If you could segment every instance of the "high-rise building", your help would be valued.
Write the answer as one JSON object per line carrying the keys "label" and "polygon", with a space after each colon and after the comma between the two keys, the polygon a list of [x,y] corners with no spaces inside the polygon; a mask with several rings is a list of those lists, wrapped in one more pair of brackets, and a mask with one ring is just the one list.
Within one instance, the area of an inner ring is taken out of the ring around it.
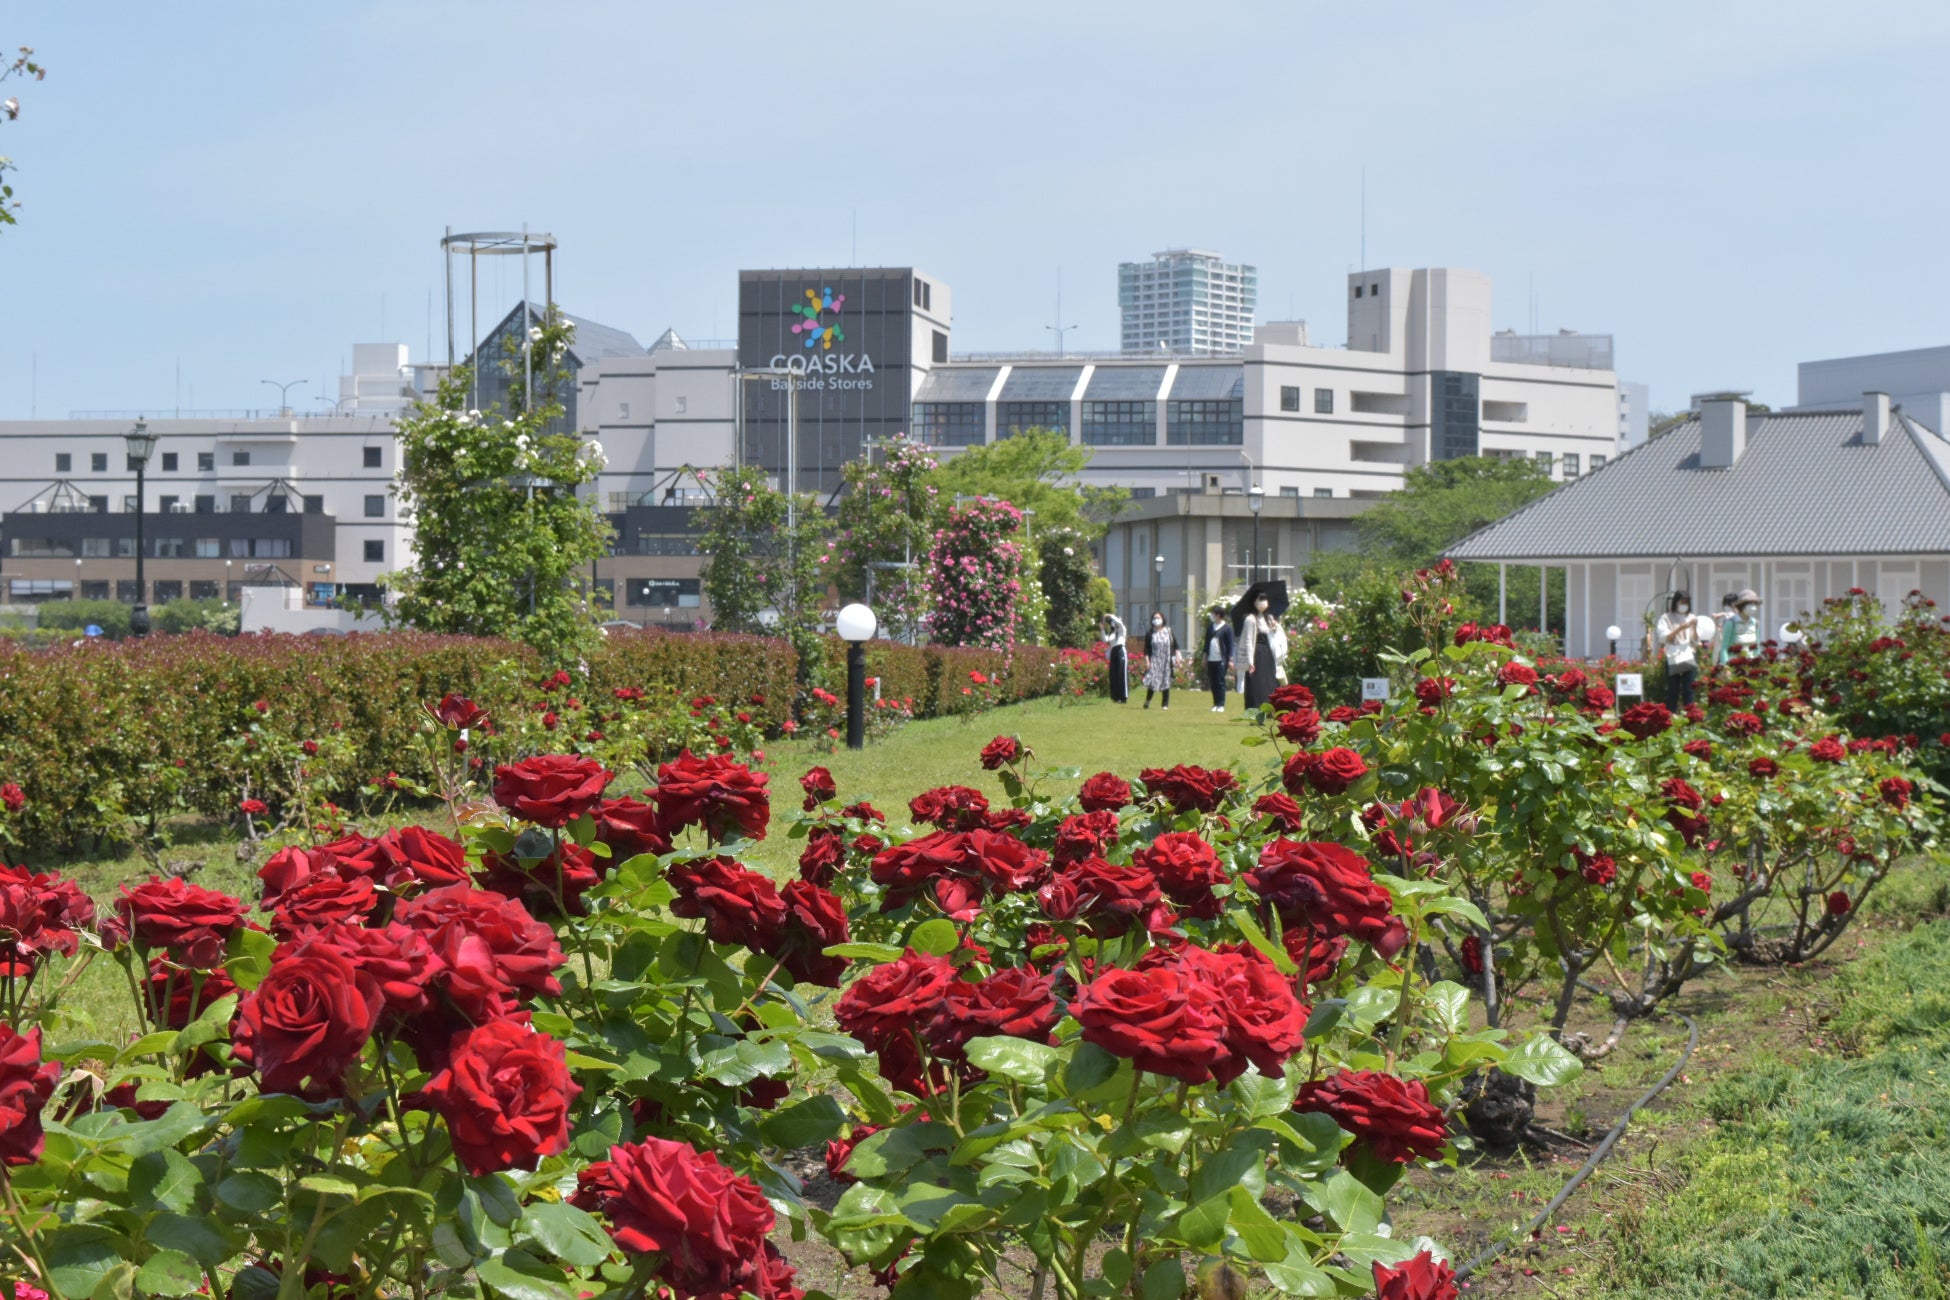
{"label": "high-rise building", "polygon": [[1177,249],[1155,253],[1151,261],[1119,264],[1119,298],[1122,315],[1122,348],[1126,351],[1155,351],[1192,355],[1232,354],[1252,343],[1257,293],[1257,267],[1225,262],[1219,254],[1203,250]]}

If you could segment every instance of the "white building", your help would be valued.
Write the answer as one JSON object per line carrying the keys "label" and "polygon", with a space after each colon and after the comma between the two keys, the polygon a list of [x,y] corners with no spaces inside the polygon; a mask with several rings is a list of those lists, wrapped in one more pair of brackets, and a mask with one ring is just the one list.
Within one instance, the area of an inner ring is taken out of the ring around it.
{"label": "white building", "polygon": [[1253,265],[1227,263],[1220,254],[1195,249],[1177,249],[1154,253],[1151,261],[1119,264],[1119,299],[1122,316],[1122,347],[1127,353],[1148,351],[1203,356],[1235,353],[1253,341],[1258,275]]}
{"label": "white building", "polygon": [[1903,413],[1939,434],[1950,434],[1950,347],[1935,347],[1799,363],[1797,405],[1803,408],[1833,408],[1859,405],[1866,391],[1886,392]]}
{"label": "white building", "polygon": [[1645,384],[1620,380],[1618,385],[1619,405],[1619,450],[1624,451],[1643,443],[1649,435],[1650,423],[1649,387]]}

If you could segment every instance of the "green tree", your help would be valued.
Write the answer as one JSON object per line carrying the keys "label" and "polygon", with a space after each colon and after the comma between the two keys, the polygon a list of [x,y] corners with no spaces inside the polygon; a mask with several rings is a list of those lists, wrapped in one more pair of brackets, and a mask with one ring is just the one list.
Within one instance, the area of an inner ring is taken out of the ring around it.
{"label": "green tree", "polygon": [[[10,62],[0,63],[0,83],[19,77],[42,81],[45,76],[45,67],[32,59],[33,49],[21,45],[16,56]],[[14,212],[20,205],[13,199],[13,188],[6,182],[5,174],[15,169],[10,158],[0,154],[0,225],[17,224]],[[0,122],[9,122],[18,119],[20,109],[17,97],[9,96],[0,101]]]}
{"label": "green tree", "polygon": [[511,636],[533,645],[551,662],[568,662],[589,645],[595,633],[591,611],[572,581],[603,551],[609,530],[596,498],[578,491],[595,480],[604,463],[599,444],[547,428],[562,412],[553,394],[567,376],[558,366],[573,329],[551,307],[529,336],[538,380],[536,402],[522,403],[519,355],[501,362],[515,378],[513,410],[482,412],[466,410],[467,372],[462,367],[443,381],[433,402],[420,404],[399,426],[402,465],[394,486],[403,511],[414,519],[416,556],[410,565],[386,577],[388,587],[399,594],[393,616],[424,631]]}
{"label": "green tree", "polygon": [[799,653],[802,675],[823,661],[816,644],[833,565],[825,541],[831,526],[812,495],[801,495],[791,511],[786,494],[772,487],[762,466],[720,469],[706,477],[715,495],[701,549],[709,556],[702,578],[712,606],[713,625],[717,630],[785,635]]}
{"label": "green tree", "polygon": [[1092,456],[1089,448],[1073,445],[1064,433],[1034,427],[1016,436],[964,450],[940,467],[938,481],[944,497],[975,496],[1010,502],[1020,510],[1033,511],[1031,535],[1056,526],[1078,528],[1095,538],[1128,501],[1128,492],[1123,488],[1087,486],[1077,481]]}
{"label": "green tree", "polygon": [[1096,638],[1091,602],[1092,575],[1088,540],[1080,529],[1060,527],[1038,531],[1035,544],[1041,589],[1046,603],[1046,643],[1057,647],[1083,648]]}
{"label": "green tree", "polygon": [[940,519],[938,463],[918,445],[899,438],[877,465],[870,457],[848,462],[843,468],[845,487],[838,509],[836,534],[827,540],[828,572],[843,599],[869,601],[885,625],[901,640],[914,641],[922,635],[927,608],[925,561]]}

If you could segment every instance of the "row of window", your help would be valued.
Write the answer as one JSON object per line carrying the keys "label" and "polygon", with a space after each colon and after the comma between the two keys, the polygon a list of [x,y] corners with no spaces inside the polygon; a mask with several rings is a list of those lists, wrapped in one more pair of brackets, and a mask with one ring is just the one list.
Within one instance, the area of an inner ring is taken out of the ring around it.
{"label": "row of window", "polygon": [[[1243,404],[1237,399],[1185,399],[1166,402],[1166,441],[1168,445],[1243,445]],[[1153,400],[1082,401],[1080,440],[1088,446],[1156,445],[1157,402]],[[912,427],[920,440],[935,446],[971,446],[984,442],[986,414],[980,402],[916,403]],[[1007,439],[1034,427],[1068,434],[1071,403],[1061,401],[997,402],[997,439]]]}
{"label": "row of window", "polygon": [[[1280,407],[1283,412],[1297,412],[1301,411],[1302,389],[1298,386],[1280,386]],[[1330,388],[1315,388],[1314,393],[1314,413],[1319,414],[1332,414],[1334,410],[1334,391]]]}
{"label": "row of window", "polygon": [[[274,493],[263,498],[261,508],[253,512],[254,494],[237,493],[229,496],[229,513],[289,514],[291,501],[287,495]],[[190,507],[186,510],[180,496],[164,493],[157,498],[157,512],[166,514],[175,513],[216,514],[217,497],[212,493],[192,496]],[[363,499],[363,518],[384,519],[386,498],[384,494],[366,494]],[[305,495],[300,499],[304,514],[324,514],[324,499],[322,495]],[[91,495],[86,498],[91,513],[108,513],[111,498],[105,495]],[[136,496],[128,494],[123,497],[123,512],[134,513]]]}
{"label": "row of window", "polygon": [[[162,537],[145,540],[144,554],[147,559],[194,558],[200,559],[243,558],[267,559],[290,558],[295,554],[292,538],[200,538]],[[6,544],[7,555],[17,558],[103,558],[133,558],[136,554],[134,538],[83,538],[76,540],[10,536]],[[382,564],[385,558],[384,539],[366,539],[363,544],[365,561]]]}
{"label": "row of window", "polygon": [[[363,468],[382,468],[383,447],[369,446],[363,449]],[[179,452],[164,452],[159,454],[160,473],[180,472]],[[216,453],[212,451],[196,452],[196,467],[198,472],[214,472]],[[90,472],[104,473],[109,471],[109,454],[104,452],[90,453]],[[73,473],[73,453],[59,452],[54,455],[56,473]],[[230,464],[234,467],[249,467],[251,463],[251,452],[247,450],[232,450]],[[134,473],[136,468],[134,461],[125,455],[125,472]]]}
{"label": "row of window", "polygon": [[[1584,472],[1582,456],[1577,453],[1562,453],[1554,458],[1552,452],[1540,451],[1534,454],[1535,462],[1547,477],[1552,473],[1554,459],[1561,463],[1561,476],[1566,480],[1576,479]],[[1592,453],[1589,457],[1589,471],[1594,472],[1607,463],[1607,455]]]}

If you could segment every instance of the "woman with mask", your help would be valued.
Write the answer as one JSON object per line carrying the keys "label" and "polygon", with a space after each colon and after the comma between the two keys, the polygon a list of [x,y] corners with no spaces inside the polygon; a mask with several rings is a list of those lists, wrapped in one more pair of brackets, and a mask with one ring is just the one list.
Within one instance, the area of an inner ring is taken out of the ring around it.
{"label": "woman with mask", "polygon": [[1238,643],[1241,662],[1246,711],[1250,712],[1266,702],[1277,685],[1280,666],[1276,643],[1284,644],[1284,633],[1270,613],[1268,598],[1262,594],[1255,599],[1253,611],[1246,616]]}
{"label": "woman with mask", "polygon": [[1162,694],[1161,710],[1168,709],[1172,682],[1179,658],[1179,649],[1174,630],[1169,627],[1162,613],[1154,612],[1147,640],[1147,667],[1143,678],[1147,693],[1143,708],[1149,708],[1154,691]]}
{"label": "woman with mask", "polygon": [[1100,635],[1106,647],[1108,666],[1108,686],[1113,702],[1123,703],[1128,701],[1128,659],[1126,646],[1128,634],[1125,624],[1113,613],[1106,613],[1100,621]]}
{"label": "woman with mask", "polygon": [[1759,656],[1763,632],[1758,618],[1760,603],[1758,595],[1751,588],[1742,588],[1732,599],[1733,611],[1722,627],[1717,642],[1716,662],[1722,666],[1733,660],[1751,659]]}
{"label": "woman with mask", "polygon": [[1689,593],[1676,590],[1669,601],[1667,612],[1660,616],[1655,626],[1655,639],[1665,659],[1666,675],[1666,706],[1673,711],[1694,704],[1694,687],[1698,670],[1698,650],[1702,642],[1700,622],[1692,613]]}
{"label": "woman with mask", "polygon": [[1209,612],[1209,622],[1204,641],[1204,658],[1209,685],[1214,703],[1211,711],[1224,713],[1228,679],[1234,655],[1234,636],[1224,606],[1214,606]]}

